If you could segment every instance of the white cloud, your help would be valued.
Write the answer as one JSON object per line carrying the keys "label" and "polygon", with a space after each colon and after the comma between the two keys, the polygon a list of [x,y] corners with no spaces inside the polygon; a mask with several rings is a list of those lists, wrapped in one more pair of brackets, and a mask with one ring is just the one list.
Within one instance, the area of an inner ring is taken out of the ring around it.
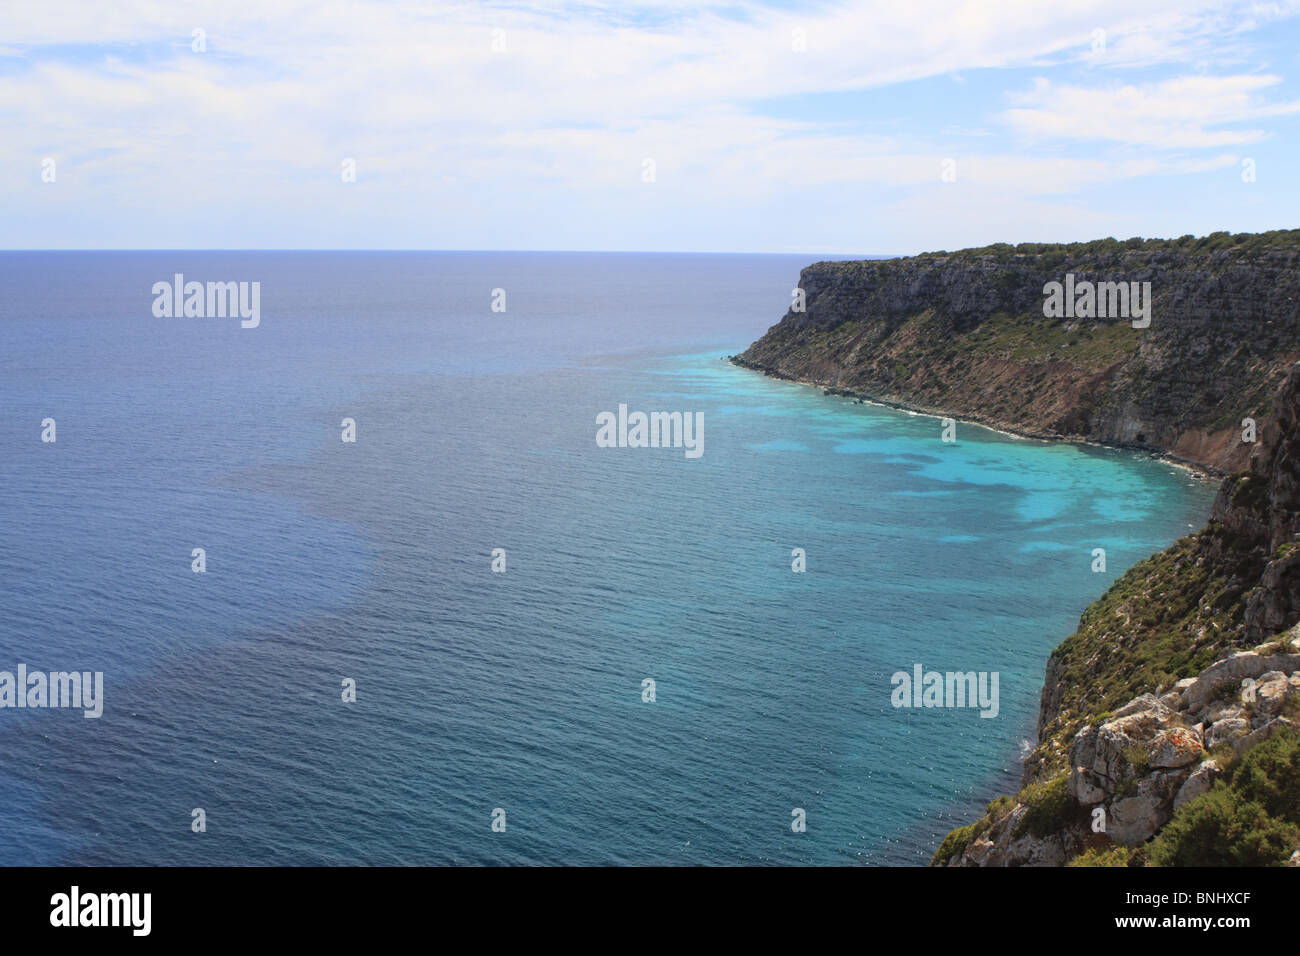
{"label": "white cloud", "polygon": [[[1095,184],[1221,168],[1223,150],[1259,138],[1264,120],[1290,112],[1294,105],[1263,99],[1273,77],[1244,75],[1096,89],[1044,82],[1004,115],[1028,139],[1088,139],[1215,150],[1215,158],[1142,158],[1019,153],[991,136],[932,129],[923,115],[882,135],[840,118],[781,119],[763,108],[769,99],[880,89],[933,77],[962,76],[952,95],[965,95],[993,69],[1152,66],[1186,55],[1240,59],[1242,43],[1212,43],[1214,36],[1238,36],[1247,16],[1266,23],[1295,12],[1292,2],[1268,8],[1210,0],[1085,0],[981,2],[827,3],[796,13],[751,2],[711,7],[679,2],[492,7],[470,3],[290,1],[243,6],[121,0],[115,4],[22,4],[7,12],[0,66],[0,165],[23,173],[0,177],[0,202],[31,208],[40,156],[58,156],[60,195],[101,213],[126,198],[142,214],[192,220],[199,237],[214,208],[256,217],[269,209],[317,224],[367,208],[384,211],[361,223],[358,242],[375,244],[386,223],[436,219],[464,209],[468,189],[481,208],[535,205],[560,192],[594,216],[640,189],[641,160],[655,158],[660,192],[703,209],[840,184],[906,190],[937,189],[939,159],[956,154],[964,188],[989,197],[1063,195]],[[339,185],[339,162],[356,156],[360,180],[349,193]],[[207,30],[207,53],[190,51],[190,30]],[[509,54],[492,53],[491,30],[505,29]],[[1107,30],[1104,55],[1091,51],[1093,29]],[[808,52],[791,51],[792,30],[806,34]],[[0,226],[0,245],[18,242]],[[989,98],[990,115],[1005,104]]]}
{"label": "white cloud", "polygon": [[1025,106],[1006,111],[1004,117],[1015,129],[1034,139],[1108,140],[1131,145],[1167,148],[1216,148],[1257,142],[1267,134],[1260,128],[1212,129],[1300,112],[1300,101],[1264,102],[1256,94],[1280,82],[1280,76],[1259,75],[1189,76],[1141,86],[1127,85],[1093,89],[1075,86],[1057,86],[1042,78],[1036,82],[1033,91],[1018,98]]}

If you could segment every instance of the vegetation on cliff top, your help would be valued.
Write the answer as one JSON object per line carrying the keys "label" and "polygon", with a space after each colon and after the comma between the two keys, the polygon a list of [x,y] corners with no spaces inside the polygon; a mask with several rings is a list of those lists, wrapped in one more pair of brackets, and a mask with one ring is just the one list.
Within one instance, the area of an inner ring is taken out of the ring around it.
{"label": "vegetation on cliff top", "polygon": [[1189,234],[1176,239],[1145,239],[1140,237],[1118,240],[1113,237],[1077,243],[1049,243],[1025,242],[1017,244],[999,243],[952,252],[942,251],[921,253],[925,256],[956,256],[965,258],[992,257],[999,261],[1011,261],[1020,257],[1058,254],[1075,259],[1083,259],[1132,251],[1152,252],[1175,251],[1190,253],[1211,253],[1221,251],[1231,251],[1255,253],[1272,249],[1294,251],[1300,248],[1300,229],[1253,233],[1215,232],[1199,238]]}

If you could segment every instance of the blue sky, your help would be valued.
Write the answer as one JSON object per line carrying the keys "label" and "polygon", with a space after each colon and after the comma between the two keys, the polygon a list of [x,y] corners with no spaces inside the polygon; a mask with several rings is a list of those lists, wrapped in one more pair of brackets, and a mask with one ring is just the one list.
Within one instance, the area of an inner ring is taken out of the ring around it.
{"label": "blue sky", "polygon": [[[271,1],[235,5],[143,0],[47,3],[9,6],[0,33],[0,248],[339,248],[639,250],[828,253],[905,253],[989,243],[1253,231],[1300,226],[1300,3],[1026,0],[800,4],[656,2],[510,3]],[[346,160],[355,160],[355,182],[343,181]]]}

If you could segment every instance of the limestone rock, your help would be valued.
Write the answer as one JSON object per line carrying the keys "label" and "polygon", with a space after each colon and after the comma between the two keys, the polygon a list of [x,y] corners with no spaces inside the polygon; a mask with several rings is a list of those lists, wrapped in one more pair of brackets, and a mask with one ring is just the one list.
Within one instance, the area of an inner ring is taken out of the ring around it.
{"label": "limestone rock", "polygon": [[1107,798],[1108,794],[1089,768],[1077,766],[1072,770],[1067,786],[1067,792],[1079,805],[1088,806],[1100,803]]}
{"label": "limestone rock", "polygon": [[1293,688],[1288,677],[1282,673],[1276,676],[1264,675],[1255,690],[1258,713],[1264,721],[1271,719],[1279,714],[1288,696],[1297,693],[1297,689]]}
{"label": "limestone rock", "polygon": [[1203,762],[1196,767],[1181,786],[1173,801],[1173,808],[1176,812],[1183,804],[1209,791],[1215,778],[1219,775],[1219,767],[1217,761],[1210,759]]}
{"label": "limestone rock", "polygon": [[1297,725],[1292,721],[1284,717],[1277,717],[1247,735],[1233,739],[1234,749],[1238,752],[1243,752],[1267,739],[1277,731],[1285,727],[1293,728]]}
{"label": "limestone rock", "polygon": [[1149,765],[1156,768],[1177,768],[1187,766],[1197,761],[1202,753],[1202,742],[1199,734],[1184,728],[1174,728],[1157,732],[1153,741],[1148,745]]}
{"label": "limestone rock", "polygon": [[1139,844],[1151,837],[1161,825],[1168,820],[1172,810],[1165,808],[1159,795],[1149,790],[1130,797],[1121,798],[1112,803],[1107,814],[1107,834],[1118,843],[1131,846]]}
{"label": "limestone rock", "polygon": [[1267,672],[1283,668],[1289,671],[1300,669],[1300,655],[1282,655],[1262,656],[1251,651],[1244,651],[1233,655],[1213,664],[1199,675],[1195,682],[1184,690],[1184,709],[1197,713],[1208,705],[1219,685],[1227,683],[1239,684],[1246,678],[1257,679]]}
{"label": "limestone rock", "polygon": [[1233,717],[1217,721],[1211,726],[1206,738],[1207,748],[1212,748],[1222,742],[1230,742],[1238,738],[1248,735],[1251,731],[1250,722],[1242,717]]}

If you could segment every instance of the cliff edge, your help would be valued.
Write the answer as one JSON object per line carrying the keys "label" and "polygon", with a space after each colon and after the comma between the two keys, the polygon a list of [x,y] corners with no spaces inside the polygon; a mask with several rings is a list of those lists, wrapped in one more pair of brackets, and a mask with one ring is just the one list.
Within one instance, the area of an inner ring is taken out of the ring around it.
{"label": "cliff edge", "polygon": [[[1244,468],[1251,447],[1241,441],[1242,420],[1248,417],[1265,426],[1274,418],[1271,399],[1291,364],[1300,358],[1300,229],[1252,235],[1217,233],[1200,239],[1101,241],[1087,243],[1001,245],[888,260],[814,263],[802,271],[799,284],[805,298],[734,361],[763,372],[914,409],[968,419],[1030,436],[1082,440],[1151,450],[1224,474]],[[1067,282],[1076,288],[1114,282],[1150,289],[1149,326],[1137,329],[1125,319],[1044,315],[1046,284]]]}

